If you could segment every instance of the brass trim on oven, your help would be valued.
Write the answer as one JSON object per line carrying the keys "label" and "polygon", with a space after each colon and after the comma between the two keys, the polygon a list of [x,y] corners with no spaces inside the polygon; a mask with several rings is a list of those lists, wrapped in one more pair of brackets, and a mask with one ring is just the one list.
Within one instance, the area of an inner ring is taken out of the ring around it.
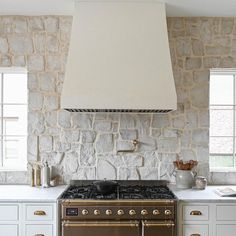
{"label": "brass trim on oven", "polygon": [[63,222],[62,225],[64,227],[113,227],[117,226],[122,227],[137,227],[139,226],[139,222],[137,221],[127,222],[127,223],[119,221],[117,222],[112,222],[102,221],[100,222],[72,222]]}
{"label": "brass trim on oven", "polygon": [[142,221],[142,225],[145,227],[166,227],[164,226],[169,227],[174,227],[175,225],[176,224],[172,221],[157,221],[159,222],[153,221]]}

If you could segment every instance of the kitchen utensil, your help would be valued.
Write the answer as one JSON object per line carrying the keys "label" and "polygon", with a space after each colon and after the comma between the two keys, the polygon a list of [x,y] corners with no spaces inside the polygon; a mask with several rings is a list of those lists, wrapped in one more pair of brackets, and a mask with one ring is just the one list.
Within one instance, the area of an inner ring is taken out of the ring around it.
{"label": "kitchen utensil", "polygon": [[99,192],[103,194],[109,194],[115,191],[116,188],[118,184],[116,181],[110,181],[105,180],[101,181],[96,181],[92,183],[96,186],[98,192]]}
{"label": "kitchen utensil", "polygon": [[207,179],[203,176],[197,176],[195,179],[195,189],[204,190],[206,187],[207,183]]}

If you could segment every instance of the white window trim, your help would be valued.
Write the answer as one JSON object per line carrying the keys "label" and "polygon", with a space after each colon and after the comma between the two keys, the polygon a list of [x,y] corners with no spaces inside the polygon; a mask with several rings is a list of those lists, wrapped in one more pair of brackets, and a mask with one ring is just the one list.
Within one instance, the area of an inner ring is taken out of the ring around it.
{"label": "white window trim", "polygon": [[[236,69],[232,68],[213,68],[215,69],[210,69],[210,76],[213,75],[230,75],[234,74],[235,80],[236,78]],[[210,167],[210,172],[215,173],[213,172],[224,173],[235,173],[236,171],[236,166],[234,167]],[[236,100],[236,84],[234,84],[234,99]],[[209,116],[210,114],[210,93],[209,95]],[[234,133],[234,139],[236,138],[236,134]],[[236,151],[236,147],[234,147],[234,152]],[[209,137],[209,145],[210,143],[210,135]],[[210,160],[210,152],[209,154],[209,162]],[[234,153],[235,158],[236,158],[236,154]],[[234,116],[236,115],[234,112]],[[236,120],[235,116],[234,119]],[[235,145],[235,141],[234,144],[232,145]],[[235,128],[236,129],[235,127],[234,132],[235,132]],[[236,103],[236,101],[234,102]],[[210,129],[210,126],[209,127]]]}
{"label": "white window trim", "polygon": [[[0,67],[0,76],[1,78],[3,74],[27,74],[28,72],[28,70],[26,68],[22,67]],[[23,171],[27,171],[27,151],[26,149],[26,153],[25,162],[23,164],[16,168],[15,166],[11,168],[4,166],[2,166],[2,158],[0,161],[0,172],[4,172],[17,171],[15,172]],[[27,138],[28,136],[28,131],[27,129],[26,136]],[[3,92],[2,90],[1,93],[3,97]],[[19,103],[17,103],[17,105],[22,105]],[[3,122],[3,119],[1,119],[1,122]],[[0,105],[1,106],[2,106],[2,102]],[[27,96],[28,98],[28,94],[27,92]],[[2,116],[3,116],[2,112],[1,115]],[[11,106],[13,104],[12,102]],[[3,112],[3,111],[4,110],[0,111]],[[29,148],[27,147],[26,147],[27,149]],[[2,89],[3,90],[3,86]],[[2,98],[1,99],[2,101]],[[28,106],[28,103],[27,104]],[[28,114],[27,115],[28,117]],[[28,123],[28,120],[27,121]]]}

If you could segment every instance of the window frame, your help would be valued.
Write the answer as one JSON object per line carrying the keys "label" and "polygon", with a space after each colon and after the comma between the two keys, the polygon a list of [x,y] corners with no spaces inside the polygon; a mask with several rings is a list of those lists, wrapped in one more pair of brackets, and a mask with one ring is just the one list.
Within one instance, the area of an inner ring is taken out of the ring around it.
{"label": "window frame", "polygon": [[[0,106],[0,117],[2,118],[3,116],[4,109],[3,108],[4,105],[11,105],[15,106],[22,105],[26,106],[26,112],[27,110],[26,119],[26,133],[21,135],[7,135],[2,133],[5,131],[1,130],[0,131],[0,136],[2,140],[0,138],[0,153],[1,151],[0,158],[0,172],[9,171],[27,171],[27,162],[28,136],[28,72],[26,68],[22,67],[0,67],[0,73],[1,95]],[[4,93],[4,85],[3,87],[4,74],[24,74],[26,75],[27,83],[27,92],[26,96],[27,102],[25,103],[4,103],[3,99]],[[22,163],[19,165],[12,165],[12,167],[9,167],[9,165],[4,165],[4,158],[3,154],[4,150],[3,148],[4,144],[4,138],[2,137],[12,137],[10,138],[17,137],[25,137],[25,144],[26,142],[24,153],[26,154],[21,157],[18,158],[17,163]],[[4,119],[0,119],[1,124],[0,125],[3,130],[3,127]]]}
{"label": "window frame", "polygon": [[[213,68],[215,69],[210,69],[209,82],[209,148],[210,146],[210,138],[213,137],[217,137],[215,136],[210,136],[211,121],[210,120],[211,110],[210,95],[210,88],[211,76],[214,75],[229,75],[233,76],[233,106],[232,104],[233,110],[233,137],[232,135],[233,141],[233,157],[234,167],[211,167],[209,164],[210,170],[210,172],[236,172],[236,67],[235,69],[231,68]],[[209,163],[210,165],[210,160],[211,154],[209,149],[209,151]],[[218,155],[225,156],[223,155],[227,156],[227,154],[221,154],[219,153]],[[224,136],[216,136],[219,137],[226,137]],[[219,106],[223,106],[225,105],[221,105]],[[216,156],[217,154],[217,153],[215,154]]]}

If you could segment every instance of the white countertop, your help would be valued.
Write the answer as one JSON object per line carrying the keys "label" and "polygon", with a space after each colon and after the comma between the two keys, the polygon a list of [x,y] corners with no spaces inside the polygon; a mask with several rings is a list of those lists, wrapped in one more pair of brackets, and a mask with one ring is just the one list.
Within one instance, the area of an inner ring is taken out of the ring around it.
{"label": "white countertop", "polygon": [[236,186],[207,186],[205,190],[185,189],[178,189],[174,186],[170,186],[171,190],[172,190],[179,200],[185,201],[204,202],[202,201],[210,202],[208,201],[217,202],[226,202],[224,201],[231,202],[236,202],[236,197],[222,197],[218,195],[215,193],[215,189],[220,188],[230,187],[236,190]]}
{"label": "white countertop", "polygon": [[31,187],[27,185],[0,185],[0,202],[28,202],[26,201],[35,202],[56,202],[58,198],[63,192],[67,187],[66,185],[62,185],[55,187],[47,188],[35,187]]}
{"label": "white countertop", "polygon": [[[55,187],[47,188],[35,187],[31,187],[27,185],[0,185],[0,202],[56,202],[59,197],[67,187],[67,185],[62,185]],[[170,185],[171,190],[172,190],[179,200],[183,201],[204,202],[210,202],[208,201],[217,202],[236,202],[236,197],[221,197],[214,192],[215,188],[233,187],[236,191],[236,186],[207,186],[205,190],[183,189],[177,189],[174,185]]]}

